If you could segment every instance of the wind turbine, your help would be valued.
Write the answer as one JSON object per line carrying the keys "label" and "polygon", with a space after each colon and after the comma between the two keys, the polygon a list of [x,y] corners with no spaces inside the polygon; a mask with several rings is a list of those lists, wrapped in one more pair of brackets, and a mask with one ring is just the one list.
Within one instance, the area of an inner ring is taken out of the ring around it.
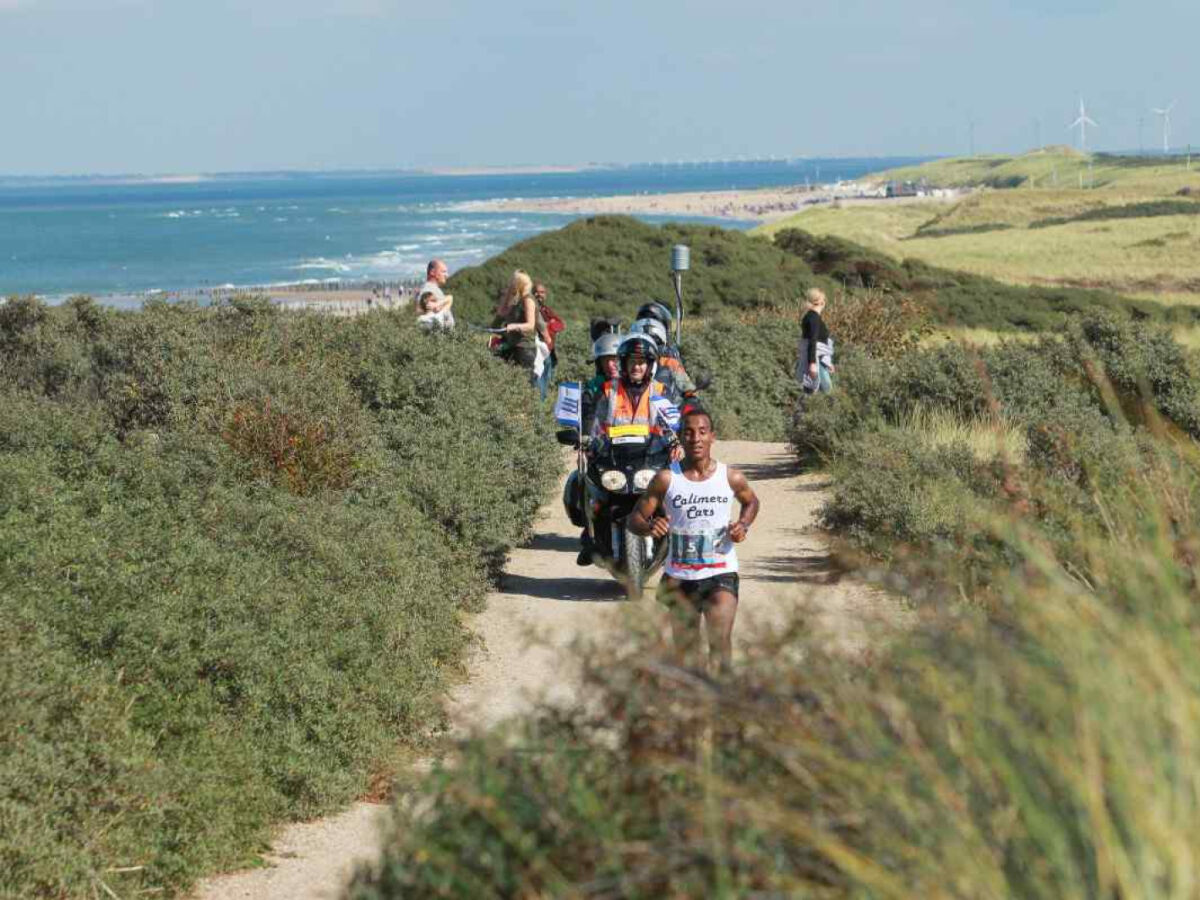
{"label": "wind turbine", "polygon": [[1068,126],[1068,130],[1079,126],[1080,132],[1080,149],[1086,153],[1086,129],[1088,125],[1098,127],[1097,123],[1087,116],[1083,99],[1080,96],[1079,115],[1075,121]]}
{"label": "wind turbine", "polygon": [[1153,108],[1152,112],[1163,117],[1163,151],[1164,155],[1169,154],[1170,126],[1170,114],[1176,104],[1177,101],[1173,100],[1169,105],[1164,108]]}

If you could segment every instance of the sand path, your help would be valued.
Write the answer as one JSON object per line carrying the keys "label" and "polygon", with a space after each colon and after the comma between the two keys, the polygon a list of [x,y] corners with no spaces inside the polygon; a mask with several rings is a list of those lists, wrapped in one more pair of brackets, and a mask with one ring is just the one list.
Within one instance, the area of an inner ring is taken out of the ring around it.
{"label": "sand path", "polygon": [[[457,732],[488,728],[544,699],[570,703],[579,678],[566,647],[579,636],[595,636],[618,626],[631,609],[620,588],[599,568],[580,569],[575,564],[578,530],[571,526],[556,498],[543,509],[534,540],[513,553],[500,587],[472,624],[484,641],[470,662],[470,677],[454,691],[449,705]],[[850,578],[841,579],[832,568],[823,536],[813,528],[814,516],[824,498],[824,476],[800,475],[785,444],[720,442],[714,455],[744,470],[762,501],[762,510],[749,539],[738,548],[741,564],[741,600],[735,634],[735,662],[738,637],[784,622],[799,603],[809,606],[812,626],[827,633],[830,640],[853,652],[869,643],[876,629],[887,628],[896,615],[894,604]],[[196,889],[197,900],[325,900],[336,897],[356,861],[375,858],[378,848],[378,823],[388,810],[387,804],[358,803],[343,813],[317,821],[286,826],[278,833],[264,867],[210,878]],[[651,603],[649,590],[641,608]]]}

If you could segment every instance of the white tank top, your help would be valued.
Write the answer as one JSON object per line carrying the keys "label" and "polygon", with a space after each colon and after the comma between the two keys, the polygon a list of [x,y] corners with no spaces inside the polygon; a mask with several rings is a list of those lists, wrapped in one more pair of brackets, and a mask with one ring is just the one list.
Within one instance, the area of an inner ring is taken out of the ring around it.
{"label": "white tank top", "polygon": [[682,580],[698,580],[738,571],[737,555],[728,533],[735,496],[729,484],[726,465],[718,462],[712,475],[703,482],[690,481],[673,466],[669,485],[664,498],[664,506],[670,525],[669,552],[664,572],[670,577]]}

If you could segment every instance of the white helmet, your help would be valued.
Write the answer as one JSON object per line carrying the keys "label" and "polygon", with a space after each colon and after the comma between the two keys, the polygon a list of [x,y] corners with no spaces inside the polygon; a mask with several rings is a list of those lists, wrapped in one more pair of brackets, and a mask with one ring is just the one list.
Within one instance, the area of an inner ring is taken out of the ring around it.
{"label": "white helmet", "polygon": [[653,318],[643,318],[634,322],[630,329],[630,334],[644,334],[653,337],[660,351],[667,346],[668,336],[667,330],[663,323]]}
{"label": "white helmet", "polygon": [[599,336],[594,342],[592,346],[591,360],[594,361],[606,356],[617,356],[619,346],[623,338],[622,335],[615,333],[606,333]]}

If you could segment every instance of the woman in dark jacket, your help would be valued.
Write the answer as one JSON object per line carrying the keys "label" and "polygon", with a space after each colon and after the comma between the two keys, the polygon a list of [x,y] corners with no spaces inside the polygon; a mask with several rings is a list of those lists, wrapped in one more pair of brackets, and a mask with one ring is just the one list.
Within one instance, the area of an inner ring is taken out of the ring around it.
{"label": "woman in dark jacket", "polygon": [[818,288],[812,288],[806,294],[807,308],[801,319],[801,328],[796,375],[806,393],[827,392],[832,391],[833,357],[833,340],[821,315],[826,303],[826,295]]}
{"label": "woman in dark jacket", "polygon": [[500,327],[504,329],[497,355],[530,371],[531,378],[537,355],[536,345],[537,333],[537,306],[532,294],[532,279],[524,272],[518,269],[513,275],[500,303],[495,312],[493,327]]}

